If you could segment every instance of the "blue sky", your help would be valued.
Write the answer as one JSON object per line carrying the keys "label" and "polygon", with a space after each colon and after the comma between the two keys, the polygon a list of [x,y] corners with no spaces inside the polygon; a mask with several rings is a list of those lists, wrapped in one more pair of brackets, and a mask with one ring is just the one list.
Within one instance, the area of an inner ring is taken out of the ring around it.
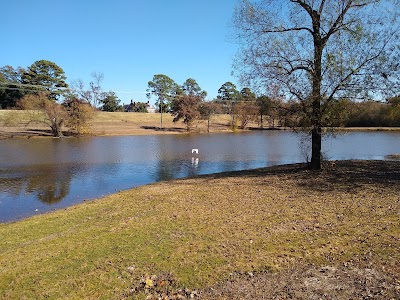
{"label": "blue sky", "polygon": [[181,85],[187,78],[194,78],[203,89],[207,91],[209,100],[216,97],[218,90],[227,80],[237,84],[237,80],[231,75],[233,59],[237,46],[229,40],[230,22],[236,0],[167,0],[66,0],[62,1],[50,0],[4,0],[2,4],[2,25],[0,30],[2,41],[0,52],[0,66],[27,67],[37,60],[43,59],[52,61],[64,69],[68,83],[81,78],[88,86],[91,72],[100,72],[104,74],[103,89],[115,91],[123,104],[131,100],[138,101],[147,101],[146,94],[147,84],[155,74],[165,74]]}

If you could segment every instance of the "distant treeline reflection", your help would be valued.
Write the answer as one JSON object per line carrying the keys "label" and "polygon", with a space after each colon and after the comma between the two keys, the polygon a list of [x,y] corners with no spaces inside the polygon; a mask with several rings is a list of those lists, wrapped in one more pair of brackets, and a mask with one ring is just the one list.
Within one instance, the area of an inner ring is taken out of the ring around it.
{"label": "distant treeline reflection", "polygon": [[76,170],[64,166],[56,165],[49,165],[45,166],[41,165],[27,168],[20,168],[11,172],[6,170],[1,172],[0,181],[0,185],[7,188],[7,192],[12,196],[16,197],[21,194],[29,194],[34,195],[37,199],[46,204],[53,204],[61,201],[70,193],[70,186],[72,177]]}

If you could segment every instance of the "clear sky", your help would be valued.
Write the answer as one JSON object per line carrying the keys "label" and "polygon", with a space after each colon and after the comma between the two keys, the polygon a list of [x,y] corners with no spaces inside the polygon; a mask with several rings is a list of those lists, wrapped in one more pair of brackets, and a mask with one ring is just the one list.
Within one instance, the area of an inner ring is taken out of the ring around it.
{"label": "clear sky", "polygon": [[1,3],[1,26],[0,67],[6,65],[28,67],[35,61],[43,59],[53,61],[65,71],[68,83],[80,78],[88,85],[91,79],[90,74],[94,72],[104,73],[103,90],[116,92],[122,103],[127,103],[132,99],[136,101],[147,101],[146,94],[147,84],[155,74],[165,74],[181,85],[187,78],[194,78],[203,90],[207,91],[209,100],[216,97],[218,90],[224,82],[230,81],[237,84],[237,80],[231,75],[233,59],[237,46],[229,40],[230,22],[236,0],[6,0]]}

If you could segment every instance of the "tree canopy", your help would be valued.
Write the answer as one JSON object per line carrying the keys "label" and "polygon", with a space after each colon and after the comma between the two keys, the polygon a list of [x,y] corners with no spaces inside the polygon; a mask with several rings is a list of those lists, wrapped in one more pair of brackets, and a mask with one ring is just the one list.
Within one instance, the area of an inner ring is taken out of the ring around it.
{"label": "tree canopy", "polygon": [[184,94],[192,96],[197,96],[202,98],[203,99],[207,96],[207,92],[201,89],[195,79],[191,78],[189,78],[183,83],[182,87],[181,87],[184,93]]}
{"label": "tree canopy", "polygon": [[21,77],[25,70],[19,67],[15,69],[11,66],[6,66],[0,67],[0,107],[2,109],[15,107],[17,101],[24,96],[24,90],[21,86]]}
{"label": "tree canopy", "polygon": [[225,82],[219,89],[217,98],[222,101],[236,101],[239,93],[236,88],[236,85],[231,82]]}
{"label": "tree canopy", "polygon": [[61,95],[65,94],[68,85],[66,82],[66,77],[63,69],[53,62],[46,60],[40,60],[35,62],[27,68],[26,72],[22,76],[22,83],[31,87],[31,89],[41,91],[45,91],[49,92],[50,99],[57,100],[59,99]]}
{"label": "tree canopy", "polygon": [[250,88],[246,87],[240,91],[241,100],[244,101],[255,101],[257,97],[256,97],[255,93],[252,92]]}
{"label": "tree canopy", "polygon": [[162,129],[162,113],[168,111],[171,103],[176,95],[182,93],[182,91],[178,84],[172,79],[166,75],[162,74],[158,74],[153,76],[153,80],[148,82],[147,97],[150,98],[153,94],[156,98],[156,104],[159,108],[160,116],[161,117],[160,126]]}
{"label": "tree canopy", "polygon": [[109,91],[108,93],[104,93],[104,95],[100,101],[101,101],[102,105],[101,109],[104,111],[111,112],[121,111],[122,110],[122,106],[118,103],[120,103],[120,101],[117,96],[113,91]]}
{"label": "tree canopy", "polygon": [[182,119],[187,126],[187,130],[189,131],[190,127],[194,120],[201,118],[200,106],[207,94],[206,91],[202,90],[194,78],[190,78],[185,81],[181,87],[181,92],[176,95],[172,103],[171,108],[171,113],[174,117],[173,121],[176,122]]}

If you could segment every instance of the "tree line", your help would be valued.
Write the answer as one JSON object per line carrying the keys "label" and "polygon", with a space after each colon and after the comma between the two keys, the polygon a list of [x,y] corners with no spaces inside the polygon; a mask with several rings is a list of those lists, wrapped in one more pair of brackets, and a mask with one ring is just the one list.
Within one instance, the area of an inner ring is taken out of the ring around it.
{"label": "tree line", "polygon": [[0,109],[24,109],[29,116],[30,122],[38,122],[43,123],[49,126],[53,135],[58,137],[63,135],[61,130],[62,126],[66,126],[71,133],[81,134],[88,132],[88,122],[93,116],[94,110],[99,109],[107,111],[121,111],[122,107],[116,94],[112,91],[104,92],[101,85],[104,77],[102,73],[92,73],[89,85],[85,86],[84,82],[80,79],[72,81],[71,86],[66,82],[66,78],[64,70],[55,63],[47,60],[40,60],[35,62],[27,68],[7,66],[0,67]]}
{"label": "tree line", "polygon": [[101,73],[95,72],[91,74],[91,80],[87,87],[82,79],[73,80],[70,86],[66,81],[66,76],[64,70],[55,63],[47,60],[40,60],[25,68],[19,67],[15,68],[8,65],[0,67],[0,109],[10,109],[18,107],[18,101],[27,95],[44,94],[51,100],[62,103],[70,101],[75,98],[92,106],[103,110],[110,111],[121,110],[120,101],[113,91],[104,92],[102,88],[102,82],[105,76]]}
{"label": "tree line", "polygon": [[[73,132],[80,134],[87,132],[87,123],[93,116],[94,109],[98,108],[104,111],[125,111],[116,94],[112,91],[104,92],[101,85],[104,78],[104,74],[95,72],[91,74],[92,79],[87,87],[81,79],[73,81],[70,87],[66,82],[66,77],[62,68],[50,61],[40,60],[25,69],[19,67],[15,69],[10,66],[0,67],[0,104],[2,108],[18,108],[28,111],[31,120],[47,124],[51,129],[53,136],[62,136],[61,126],[65,125]],[[156,97],[156,104],[157,110],[160,114],[160,127],[162,128],[162,113],[171,113],[174,117],[173,122],[183,121],[189,131],[195,120],[206,120],[209,128],[211,117],[215,114],[230,114],[232,128],[245,128],[251,123],[257,123],[260,128],[266,126],[271,128],[284,127],[301,127],[306,128],[311,126],[310,114],[299,101],[287,101],[284,96],[279,94],[279,88],[275,87],[270,89],[269,95],[257,95],[248,86],[240,90],[231,82],[226,82],[219,88],[217,98],[206,102],[207,92],[201,88],[194,78],[189,78],[181,86],[165,74],[157,74],[148,82],[147,97]],[[354,102],[345,98],[331,101],[325,112],[321,125],[327,127],[355,127],[400,126],[400,96],[388,98],[385,102],[370,101]],[[130,111],[147,112],[147,103],[141,102],[135,102],[130,104]]]}
{"label": "tree line", "polygon": [[[181,85],[177,84],[173,79],[163,74],[154,75],[153,80],[148,82],[148,97],[156,96],[156,104],[159,113],[171,113],[174,117],[174,121],[183,120],[189,130],[195,120],[209,120],[213,114],[230,114],[232,128],[246,128],[250,122],[255,123],[262,129],[265,125],[270,128],[283,127],[309,128],[311,124],[310,113],[300,101],[291,100],[287,101],[284,96],[279,94],[279,88],[272,88],[269,95],[257,95],[248,86],[240,90],[231,82],[226,82],[219,88],[217,98],[210,101],[204,101],[207,93],[201,89],[195,79],[189,78]],[[356,102],[346,98],[336,99],[327,105],[321,123],[321,127],[393,127],[400,126],[400,96],[395,96],[383,101],[366,101]],[[162,128],[162,116],[159,124]]]}

